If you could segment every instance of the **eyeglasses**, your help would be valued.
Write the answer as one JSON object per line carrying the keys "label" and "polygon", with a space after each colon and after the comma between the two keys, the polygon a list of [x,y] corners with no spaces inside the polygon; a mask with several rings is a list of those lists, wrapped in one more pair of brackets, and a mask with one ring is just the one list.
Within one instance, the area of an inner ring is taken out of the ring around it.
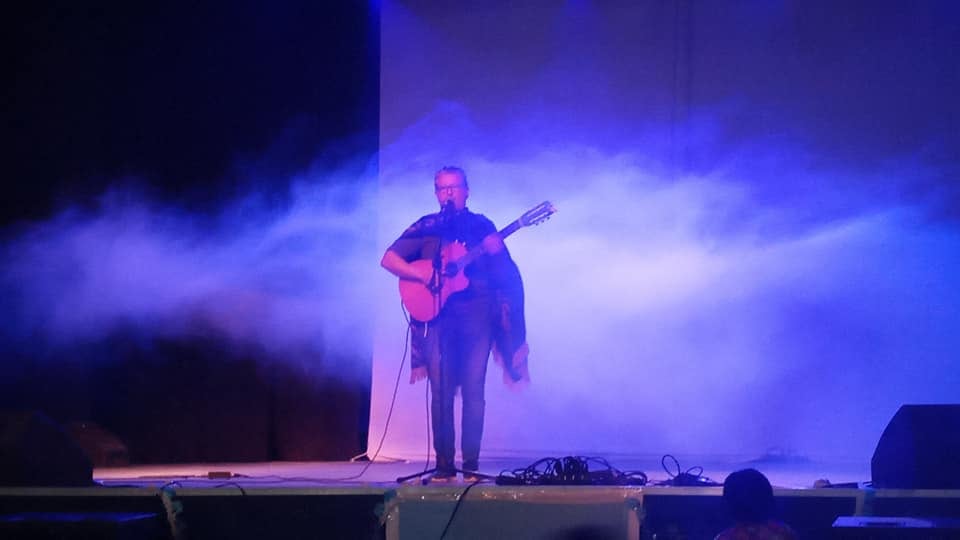
{"label": "eyeglasses", "polygon": [[435,186],[435,193],[440,193],[447,190],[451,190],[450,191],[463,189],[466,187],[462,184],[456,184],[458,185],[442,186]]}

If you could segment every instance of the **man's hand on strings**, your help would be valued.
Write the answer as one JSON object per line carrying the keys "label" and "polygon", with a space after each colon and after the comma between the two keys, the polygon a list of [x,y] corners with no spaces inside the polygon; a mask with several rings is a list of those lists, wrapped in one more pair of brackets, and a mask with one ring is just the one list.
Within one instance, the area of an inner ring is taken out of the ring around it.
{"label": "man's hand on strings", "polygon": [[381,266],[396,276],[402,279],[415,280],[427,285],[429,285],[433,277],[433,269],[428,265],[414,265],[409,263],[392,250],[388,249],[385,253],[381,261]]}
{"label": "man's hand on strings", "polygon": [[434,273],[433,268],[429,266],[425,265],[414,267],[410,267],[415,269],[418,280],[425,285],[430,285],[433,279]]}

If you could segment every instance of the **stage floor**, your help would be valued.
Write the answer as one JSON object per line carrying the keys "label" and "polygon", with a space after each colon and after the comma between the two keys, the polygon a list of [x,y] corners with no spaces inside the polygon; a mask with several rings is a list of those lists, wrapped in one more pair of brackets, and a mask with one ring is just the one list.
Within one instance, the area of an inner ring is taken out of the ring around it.
{"label": "stage floor", "polygon": [[[426,470],[425,461],[388,459],[371,462],[290,462],[139,465],[122,467],[99,468],[94,471],[94,480],[105,486],[155,487],[175,480],[182,487],[213,487],[228,481],[246,488],[285,487],[290,488],[366,486],[381,490],[398,486],[396,479]],[[825,480],[832,484],[856,487],[870,480],[869,463],[819,462],[786,459],[761,461],[681,456],[678,460],[682,472],[696,466],[704,467],[702,475],[721,484],[729,472],[749,467],[762,471],[777,489],[812,489],[817,481]],[[649,477],[649,484],[654,485],[670,480],[671,476],[661,463],[661,456],[620,456],[606,459],[613,466],[622,471],[642,471]],[[492,476],[531,465],[537,459],[523,458],[492,458],[481,463],[481,472]]]}

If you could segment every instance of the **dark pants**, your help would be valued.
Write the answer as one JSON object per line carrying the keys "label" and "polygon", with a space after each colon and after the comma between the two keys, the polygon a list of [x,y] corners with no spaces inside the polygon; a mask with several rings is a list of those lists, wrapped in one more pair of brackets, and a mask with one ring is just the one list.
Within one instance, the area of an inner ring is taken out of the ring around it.
{"label": "dark pants", "polygon": [[453,296],[434,323],[434,330],[438,332],[439,354],[432,354],[428,369],[431,391],[431,407],[434,447],[437,454],[437,468],[442,469],[454,468],[455,440],[453,405],[457,385],[461,388],[462,408],[461,449],[464,469],[477,469],[484,421],[484,387],[487,365],[493,337],[492,301],[486,297],[462,299]]}

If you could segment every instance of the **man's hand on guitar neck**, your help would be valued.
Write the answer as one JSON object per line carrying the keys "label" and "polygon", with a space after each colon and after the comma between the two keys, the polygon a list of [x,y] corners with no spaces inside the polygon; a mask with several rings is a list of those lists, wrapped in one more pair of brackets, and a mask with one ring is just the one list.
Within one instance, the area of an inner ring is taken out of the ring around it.
{"label": "man's hand on guitar neck", "polygon": [[482,243],[483,251],[487,254],[493,255],[498,253],[505,249],[505,246],[499,233],[491,233],[483,239]]}

